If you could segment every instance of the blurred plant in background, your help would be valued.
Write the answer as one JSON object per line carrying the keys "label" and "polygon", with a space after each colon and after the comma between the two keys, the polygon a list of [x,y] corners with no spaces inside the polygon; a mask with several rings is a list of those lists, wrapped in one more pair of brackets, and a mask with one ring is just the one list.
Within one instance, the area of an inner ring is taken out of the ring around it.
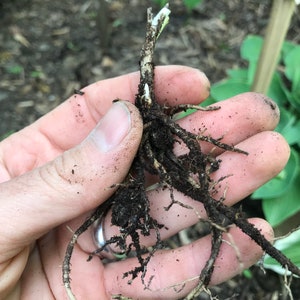
{"label": "blurred plant in background", "polygon": [[[300,2],[299,0],[274,0],[264,40],[258,36],[247,36],[241,47],[241,57],[248,62],[248,68],[229,70],[227,79],[212,86],[210,98],[208,102],[213,103],[244,92],[251,91],[261,92],[266,94],[276,102],[280,108],[281,118],[276,130],[285,137],[291,148],[291,156],[283,171],[252,194],[251,199],[256,200],[261,200],[263,211],[266,219],[274,228],[276,236],[284,235],[275,242],[275,246],[291,259],[300,268],[300,169],[299,165],[300,155],[300,46],[284,40],[296,7]],[[264,266],[282,274],[287,274],[286,270],[270,257],[266,256],[264,260]]]}
{"label": "blurred plant in background", "polygon": [[[204,1],[202,0],[182,0],[182,1],[188,12],[192,12],[190,11],[198,5],[199,5]],[[171,1],[165,0],[154,0],[152,1],[161,7],[165,6],[168,3],[172,4]]]}
{"label": "blurred plant in background", "polygon": [[[300,157],[300,46],[287,41],[283,43],[278,62],[278,66],[272,77],[270,85],[268,89],[267,95],[277,103],[280,109],[281,116],[279,124],[275,130],[280,133],[285,137],[291,148],[291,156],[284,170],[273,179],[254,192],[251,198],[255,200],[261,200],[263,211],[267,220],[280,234],[289,232],[294,226],[299,226],[300,222],[300,185],[300,169],[299,165]],[[211,95],[207,103],[214,103],[228,98],[241,93],[250,91],[253,83],[256,72],[263,43],[263,38],[258,36],[250,36],[246,37],[241,47],[241,57],[248,62],[248,68],[240,68],[227,71],[228,78],[211,86]],[[300,266],[300,230],[292,235],[292,239],[288,237],[278,242],[278,246],[282,248],[283,252],[294,262]],[[296,224],[286,227],[285,223],[289,223],[291,217],[296,220]],[[279,265],[270,258],[267,258],[266,263],[273,265]]]}

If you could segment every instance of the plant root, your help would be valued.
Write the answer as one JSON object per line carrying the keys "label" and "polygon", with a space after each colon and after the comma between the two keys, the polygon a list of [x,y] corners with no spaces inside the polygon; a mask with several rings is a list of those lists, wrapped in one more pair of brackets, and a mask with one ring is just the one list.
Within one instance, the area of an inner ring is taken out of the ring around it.
{"label": "plant root", "polygon": [[[112,237],[107,241],[105,246],[91,253],[89,260],[95,255],[101,252],[107,245],[114,244],[127,255],[134,251],[138,262],[138,266],[124,274],[124,278],[128,277],[129,284],[140,275],[145,288],[149,288],[151,281],[145,282],[148,264],[155,252],[164,246],[160,236],[160,230],[164,225],[157,222],[150,214],[150,205],[145,184],[145,172],[158,176],[160,186],[170,190],[171,202],[166,210],[177,204],[185,206],[175,199],[172,191],[176,190],[197,201],[203,203],[211,226],[211,253],[199,277],[199,285],[184,299],[193,299],[204,289],[208,286],[220,248],[223,242],[222,237],[227,230],[229,224],[234,224],[250,237],[267,253],[294,274],[300,276],[300,270],[268,241],[243,215],[239,209],[224,206],[224,198],[214,199],[217,183],[211,179],[211,174],[219,169],[221,161],[217,159],[210,153],[206,154],[201,150],[200,141],[204,141],[224,150],[238,153],[242,155],[248,155],[245,151],[236,148],[208,135],[200,134],[196,135],[189,132],[175,123],[176,116],[178,112],[192,108],[203,109],[192,105],[182,105],[172,108],[159,105],[155,98],[154,87],[154,71],[153,54],[156,41],[164,25],[166,16],[159,13],[154,19],[149,8],[145,43],[141,51],[140,68],[140,82],[135,102],[143,119],[144,127],[143,135],[139,148],[128,175],[123,183],[119,185],[117,191],[103,204],[98,207],[91,216],[74,234],[68,246],[63,265],[63,281],[68,293],[72,294],[70,286],[70,260],[74,246],[79,236],[111,206],[112,212],[111,224],[120,227],[120,234]],[[140,244],[140,236],[148,236],[154,231],[156,235],[156,241],[149,251]],[[188,150],[184,155],[176,156],[173,151],[174,145],[179,142],[184,144]],[[204,109],[208,111],[219,109],[213,106]],[[128,237],[132,239],[128,245]]]}

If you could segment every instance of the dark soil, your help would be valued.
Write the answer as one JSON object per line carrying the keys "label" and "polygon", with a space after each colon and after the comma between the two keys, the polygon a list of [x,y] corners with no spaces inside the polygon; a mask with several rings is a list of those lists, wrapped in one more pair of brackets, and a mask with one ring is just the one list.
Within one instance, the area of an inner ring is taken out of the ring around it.
{"label": "dark soil", "polygon": [[[113,1],[110,7],[110,20],[106,20],[110,39],[106,42],[105,30],[99,27],[101,23],[98,18],[97,9],[98,1],[21,0],[17,1],[2,0],[0,4],[0,70],[1,74],[0,91],[0,113],[2,120],[0,127],[0,136],[22,128],[50,110],[81,87],[98,80],[138,70],[139,51],[144,39],[145,8],[153,5],[153,1]],[[263,34],[268,18],[271,1],[231,0],[227,1],[206,1],[191,13],[187,14],[180,1],[172,1],[172,20],[157,45],[155,60],[156,64],[181,64],[200,68],[205,72],[213,83],[224,78],[226,74],[226,69],[243,65],[239,57],[240,44],[247,34]],[[263,273],[255,266],[250,279],[241,275],[211,290],[221,299],[289,299],[284,290],[283,278],[272,272]],[[296,42],[300,41],[299,16],[295,15],[289,34],[289,39]],[[295,299],[300,299],[299,280],[295,280],[292,289]],[[193,229],[190,235],[197,235],[197,230]],[[209,299],[206,294],[198,299]]]}

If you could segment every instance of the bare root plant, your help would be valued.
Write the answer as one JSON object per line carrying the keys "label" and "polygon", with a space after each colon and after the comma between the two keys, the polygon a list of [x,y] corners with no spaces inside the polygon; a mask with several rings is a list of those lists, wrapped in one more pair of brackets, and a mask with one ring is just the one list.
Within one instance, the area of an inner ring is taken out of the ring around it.
{"label": "bare root plant", "polygon": [[[156,42],[168,19],[169,10],[166,6],[154,18],[150,8],[147,12],[147,25],[145,42],[141,50],[140,67],[140,81],[135,101],[143,120],[144,127],[142,139],[137,153],[127,177],[114,194],[104,203],[99,206],[85,222],[75,232],[67,248],[63,265],[63,281],[70,299],[75,299],[70,286],[71,258],[74,246],[79,236],[104,214],[111,207],[112,212],[111,224],[120,227],[120,234],[109,239],[104,246],[90,254],[89,260],[96,254],[102,252],[107,245],[114,244],[127,255],[134,250],[139,265],[123,275],[128,278],[129,285],[139,274],[146,288],[151,282],[145,282],[145,276],[147,272],[147,265],[156,251],[162,248],[163,244],[160,235],[160,229],[165,225],[159,223],[150,215],[150,206],[145,183],[145,173],[150,173],[158,177],[160,186],[170,191],[171,203],[164,209],[168,210],[174,205],[186,205],[176,200],[174,193],[174,189],[191,198],[202,203],[206,211],[210,223],[211,237],[211,254],[198,278],[199,284],[185,299],[193,299],[209,284],[220,249],[223,242],[222,236],[228,229],[228,224],[234,224],[250,237],[267,253],[294,274],[300,276],[300,270],[265,238],[256,227],[247,221],[239,209],[228,207],[224,204],[224,198],[215,199],[217,182],[211,178],[211,174],[218,170],[221,162],[210,153],[206,154],[201,150],[200,141],[204,141],[224,150],[236,152],[242,155],[248,155],[245,151],[236,148],[208,135],[190,133],[175,122],[174,115],[179,112],[190,108],[208,111],[220,109],[215,106],[204,108],[191,105],[180,105],[176,107],[161,106],[155,99],[154,82],[154,70],[153,55]],[[149,236],[153,230],[156,234],[156,243],[145,253],[145,249],[140,243],[140,235]],[[182,143],[188,150],[184,155],[176,156],[173,149],[176,143]],[[127,243],[128,237],[132,238],[130,244]]]}

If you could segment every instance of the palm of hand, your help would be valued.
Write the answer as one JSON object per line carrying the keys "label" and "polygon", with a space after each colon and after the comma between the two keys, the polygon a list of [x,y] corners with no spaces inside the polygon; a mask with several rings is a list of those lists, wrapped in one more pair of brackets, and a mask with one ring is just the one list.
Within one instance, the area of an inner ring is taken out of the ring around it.
{"label": "palm of hand", "polygon": [[[57,299],[66,299],[61,277],[61,266],[67,244],[72,234],[68,228],[75,230],[93,209],[108,198],[114,190],[106,188],[123,180],[139,143],[142,126],[134,107],[130,107],[134,124],[122,145],[112,153],[99,153],[86,137],[106,111],[114,98],[134,99],[139,74],[136,73],[88,86],[83,96],[75,95],[53,111],[29,127],[3,141],[0,146],[0,178],[2,187],[0,191],[1,206],[0,252],[3,274],[8,275],[10,284],[0,290],[0,295],[5,295],[18,281],[20,289],[14,288],[12,293],[20,293],[22,300],[40,296]],[[218,177],[234,173],[226,182],[227,189],[226,204],[233,205],[282,169],[290,151],[280,135],[270,132],[278,123],[278,112],[271,109],[260,95],[246,94],[221,103],[222,109],[205,115],[198,113],[180,122],[188,131],[195,131],[204,123],[212,135],[218,137],[225,133],[224,142],[240,145],[251,154],[242,161],[229,152],[217,153],[223,161],[222,166],[215,176]],[[195,281],[189,282],[179,295],[172,289],[165,288],[198,275],[209,254],[210,241],[208,237],[177,250],[159,252],[151,261],[149,270],[156,269],[153,283],[153,291],[145,290],[138,279],[129,287],[121,275],[137,263],[132,258],[103,266],[98,258],[87,263],[87,254],[95,249],[89,231],[80,238],[72,259],[72,288],[78,299],[107,299],[113,294],[122,294],[134,297],[178,298],[195,285]],[[182,67],[157,68],[160,80],[157,84],[158,98],[171,104],[173,99],[182,99],[195,104],[207,97],[208,84],[204,76],[197,71]],[[220,254],[221,258],[217,262],[225,271],[213,274],[212,283],[216,284],[233,276],[239,268],[241,258],[246,268],[259,258],[262,252],[237,229],[232,229],[230,233],[240,248],[240,258],[230,246],[223,246]],[[169,196],[163,191],[149,195],[157,219],[163,222],[170,230],[162,230],[161,237],[165,238],[196,222],[199,218],[195,214],[178,207],[165,215],[163,208],[169,202]],[[272,237],[269,226],[261,220],[252,220],[265,232],[268,238]],[[176,265],[180,271],[173,276],[167,275]],[[177,194],[181,201],[191,205],[191,200]],[[205,215],[201,205],[193,203],[197,211]],[[253,253],[247,253],[250,244],[253,249]],[[143,243],[149,244],[153,242],[150,238]],[[127,156],[128,160],[115,160]],[[119,171],[112,172],[112,166]],[[184,150],[178,147],[178,153]]]}

